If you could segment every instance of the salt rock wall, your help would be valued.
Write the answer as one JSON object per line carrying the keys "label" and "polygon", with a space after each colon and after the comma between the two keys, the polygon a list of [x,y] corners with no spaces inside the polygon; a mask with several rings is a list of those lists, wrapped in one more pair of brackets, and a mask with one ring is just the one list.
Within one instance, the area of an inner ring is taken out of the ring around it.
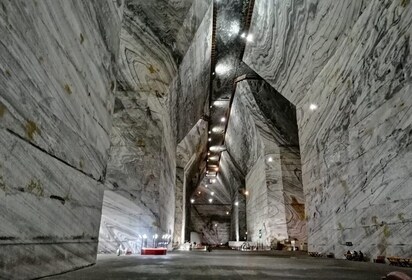
{"label": "salt rock wall", "polygon": [[[243,60],[297,107],[303,182],[305,190],[309,251],[332,252],[338,257],[348,250],[361,250],[369,256],[386,255],[409,256],[412,249],[411,203],[412,199],[411,138],[411,61],[412,5],[407,1],[341,1],[287,1],[257,0],[250,30],[254,35],[255,41],[247,44]],[[311,103],[318,105],[317,110],[309,110]],[[345,242],[352,242],[354,247],[346,247]],[[285,26],[284,22],[300,22]]]}
{"label": "salt rock wall", "polygon": [[122,13],[121,1],[1,1],[0,20],[0,96],[0,225],[0,279],[25,279],[58,273],[93,264],[96,257],[103,188],[110,141],[111,115],[113,110],[115,81],[114,72],[119,42],[118,37]]}
{"label": "salt rock wall", "polygon": [[227,206],[222,205],[222,206],[211,205],[205,204],[207,205],[195,205],[191,207],[190,227],[192,231],[199,233],[201,240],[202,244],[207,244],[218,245],[225,244],[229,241],[230,227],[230,216],[226,215]]}
{"label": "salt rock wall", "polygon": [[184,243],[184,230],[185,230],[184,226],[186,222],[185,216],[186,214],[186,207],[185,200],[186,194],[185,189],[184,168],[177,167],[176,172],[175,195],[175,214],[174,227],[172,244],[174,248],[177,248],[180,244]]}
{"label": "salt rock wall", "polygon": [[283,190],[283,195],[286,214],[286,221],[289,239],[292,240],[298,241],[297,245],[307,243],[307,227],[305,209],[305,199],[303,191],[300,150],[296,147],[280,147],[279,152],[281,168],[281,174]]}
{"label": "salt rock wall", "polygon": [[[186,237],[186,230],[189,224],[191,207],[190,200],[195,190],[196,185],[200,179],[200,174],[204,167],[204,158],[206,155],[207,146],[208,124],[205,120],[200,119],[197,123],[177,146],[176,153],[177,161],[175,195],[175,209],[174,232],[173,241],[174,247],[177,247],[190,238],[190,234]],[[192,185],[193,180],[195,180],[195,186]]]}
{"label": "salt rock wall", "polygon": [[[304,219],[304,201],[301,177],[301,168],[299,150],[294,144],[298,143],[296,124],[290,123],[294,118],[290,103],[281,96],[265,82],[260,80],[248,80],[238,82],[228,126],[227,144],[229,152],[234,151],[235,156],[248,174],[245,177],[245,188],[242,192],[248,191],[246,197],[246,214],[248,238],[253,241],[257,241],[268,247],[274,241],[288,239],[294,239],[305,244],[307,239],[306,226]],[[244,141],[239,143],[231,139],[237,139],[237,135],[243,135]],[[266,99],[270,93],[272,97],[269,103]],[[245,157],[243,162],[239,161],[241,156]]]}
{"label": "salt rock wall", "polygon": [[[121,32],[119,86],[116,95],[116,111],[114,115],[111,147],[100,234],[99,252],[113,253],[119,248],[139,253],[144,233],[148,236],[169,234],[173,236],[175,217],[176,153],[177,145],[204,114],[208,94],[212,25],[211,5],[203,5],[197,1],[176,1],[172,3],[165,1],[152,2],[142,1],[127,1],[125,14]],[[184,34],[190,44],[184,46],[180,45],[177,51],[173,47],[174,36],[161,36],[169,32],[178,36],[183,36],[181,29],[191,31]],[[166,21],[170,20],[170,26],[157,25],[164,19],[152,22],[153,18],[162,16],[161,11],[165,12]],[[159,5],[164,8],[152,10]]]}
{"label": "salt rock wall", "polygon": [[[243,173],[242,168],[238,166],[229,152],[223,151],[221,155],[219,170],[217,180],[220,187],[225,191],[226,195],[229,199],[224,202],[230,205],[230,241],[238,241],[243,238],[244,235],[247,230],[246,223],[246,207],[244,197],[238,191],[245,187],[245,173]],[[241,238],[240,233],[243,233]],[[236,202],[239,204],[236,206]]]}
{"label": "salt rock wall", "polygon": [[[264,161],[265,160],[259,159],[251,169],[248,174],[246,178],[246,188],[249,193],[246,199],[246,215],[248,223],[248,237],[253,241],[261,241],[259,235],[259,231],[263,232],[263,239],[266,239],[266,235],[269,233],[265,228],[267,220],[266,220],[268,213],[268,199],[266,189],[266,181]],[[285,231],[286,227],[284,223]]]}
{"label": "salt rock wall", "polygon": [[302,243],[307,243],[307,234],[304,207],[304,200],[302,182],[298,133],[295,107],[267,83],[259,80],[249,80],[245,82],[240,82],[237,86],[237,93],[257,128],[264,145],[264,158],[258,159],[264,161],[267,187],[266,195],[268,199],[267,204],[268,221],[264,224],[262,234],[266,236],[266,242],[271,243],[275,240],[292,239]]}
{"label": "salt rock wall", "polygon": [[285,1],[267,0],[256,0],[254,6],[252,20],[249,33],[253,34],[253,43],[247,43],[243,61],[256,72],[279,92],[295,105],[299,103],[310,86],[312,81],[322,71],[323,67],[347,38],[350,30],[364,10],[369,1],[357,0],[341,1],[337,2],[333,0],[315,0],[305,1],[289,0]]}
{"label": "salt rock wall", "polygon": [[112,144],[110,152],[111,156],[108,163],[107,184],[104,197],[99,245],[99,252],[115,252],[119,247],[140,250],[141,237],[144,233],[151,237],[158,229],[160,218],[159,197],[159,190],[161,171],[159,167],[162,157],[161,149],[162,143],[162,131],[157,122],[147,111],[147,103],[137,100],[134,92],[122,93],[123,97],[116,97],[116,101],[122,108],[115,112],[113,118],[113,127],[111,136]]}
{"label": "salt rock wall", "polygon": [[[189,193],[187,199],[188,203],[192,198],[194,203],[189,203],[190,208],[188,210],[190,218],[187,224],[189,231],[194,231],[200,234],[202,238],[202,243],[207,244],[216,244],[225,243],[229,240],[231,224],[230,223],[232,214],[231,212],[235,210],[232,206],[232,195],[224,186],[219,179],[215,180],[217,178],[205,176],[204,178],[200,177],[200,182],[195,182],[195,188],[188,189]],[[206,157],[206,151],[199,160],[204,162],[204,158]],[[207,141],[207,129],[204,139]],[[198,166],[202,166],[199,162]],[[201,173],[204,169],[200,169]],[[212,202],[208,201],[212,198]],[[218,228],[215,227],[219,224]]]}

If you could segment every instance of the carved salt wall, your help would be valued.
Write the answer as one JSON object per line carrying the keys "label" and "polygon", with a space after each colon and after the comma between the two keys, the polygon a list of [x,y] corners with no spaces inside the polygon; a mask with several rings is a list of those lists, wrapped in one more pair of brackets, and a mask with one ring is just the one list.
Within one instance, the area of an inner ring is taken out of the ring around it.
{"label": "carved salt wall", "polygon": [[294,147],[279,147],[280,152],[281,174],[282,181],[284,202],[285,206],[287,227],[289,239],[299,241],[299,244],[307,242],[307,231],[305,218],[305,201],[302,184],[301,163],[300,152],[298,148]]}
{"label": "carved salt wall", "polygon": [[199,233],[201,240],[202,244],[207,244],[218,245],[227,243],[229,241],[230,227],[230,218],[226,215],[226,211],[229,207],[223,206],[210,205],[206,204],[207,205],[195,205],[191,207],[191,224],[190,224],[192,231]]}
{"label": "carved salt wall", "polygon": [[136,98],[132,99],[136,94],[132,92],[127,93],[123,92],[121,97],[116,97],[116,102],[122,106],[113,115],[113,127],[111,136],[112,142],[108,167],[107,181],[103,204],[101,228],[99,239],[99,252],[115,252],[122,245],[123,249],[130,248],[133,252],[139,250],[141,245],[141,235],[146,234],[150,237],[158,231],[160,214],[159,203],[159,188],[161,173],[159,166],[162,156],[160,152],[162,132],[155,119],[147,109],[147,105]]}
{"label": "carved salt wall", "polygon": [[251,169],[245,179],[246,183],[246,189],[249,193],[246,199],[246,213],[247,221],[248,237],[253,241],[262,241],[262,239],[259,239],[259,230],[264,233],[263,239],[266,239],[267,232],[265,226],[267,221],[268,209],[268,199],[267,195],[266,188],[265,164],[263,159],[259,158],[255,164]]}
{"label": "carved salt wall", "polygon": [[[241,239],[243,240],[243,234],[240,238],[241,231],[244,234],[247,231],[246,226],[246,212],[244,200],[240,200],[239,190],[244,188],[244,181],[245,175],[238,165],[236,163],[228,152],[224,151],[221,156],[219,169],[220,171],[217,177],[217,181],[220,187],[226,194],[227,198],[222,200],[229,205],[230,223],[230,240],[233,241]],[[237,201],[239,205],[235,205]]]}
{"label": "carved salt wall", "polygon": [[[176,1],[172,3],[165,1],[148,2],[144,1],[126,1],[126,10],[121,35],[121,70],[118,76],[119,86],[116,96],[117,110],[114,116],[111,148],[100,235],[99,252],[114,252],[118,248],[129,249],[133,252],[139,252],[143,235],[166,234],[173,235],[175,216],[176,146],[204,114],[208,92],[208,84],[210,65],[212,9],[209,1]],[[179,45],[178,49],[174,48],[175,36],[187,36],[186,45]],[[160,18],[162,9],[167,12],[160,21],[153,22],[154,18]],[[170,25],[164,26],[159,23],[169,21]]]}
{"label": "carved salt wall", "polygon": [[[268,206],[267,215],[267,221],[265,225],[265,241],[267,245],[273,245],[282,240],[288,239],[290,237],[290,224],[287,216],[288,208],[285,202],[286,191],[284,191],[283,176],[280,148],[266,137],[265,144],[265,150],[266,152],[264,161],[267,190],[267,202]],[[302,228],[301,232],[304,238],[306,234],[306,230]],[[297,193],[303,194],[303,190],[302,188]],[[290,219],[290,221],[295,221],[294,219]],[[297,238],[300,240],[303,238]]]}
{"label": "carved salt wall", "polygon": [[[224,186],[219,178],[209,177],[200,178],[200,184],[196,180],[194,183],[195,188],[188,189],[187,203],[190,208],[187,214],[188,218],[187,225],[189,232],[197,232],[201,237],[203,244],[216,244],[225,243],[229,240],[231,224],[230,225],[232,208],[231,195],[230,191],[226,188]],[[206,142],[204,143],[205,151],[199,158],[199,161],[204,161],[206,154],[207,137],[208,133],[206,128],[204,138]],[[204,170],[202,164],[196,163],[199,167],[198,172],[200,173]],[[193,199],[193,204],[189,201]],[[208,201],[212,198],[212,202]]]}
{"label": "carved salt wall", "polygon": [[[248,238],[253,241],[257,241],[269,247],[273,241],[293,238],[306,243],[306,224],[304,220],[303,190],[301,181],[299,152],[297,148],[297,155],[292,152],[296,151],[297,135],[297,126],[293,116],[294,112],[289,102],[282,97],[263,81],[259,80],[247,80],[238,83],[232,107],[226,140],[229,158],[242,174],[246,173],[245,180],[245,186],[240,186],[238,197],[246,198],[246,215]],[[277,94],[272,97],[274,104],[270,104],[266,99],[269,94]],[[263,236],[259,238],[259,229]],[[295,214],[299,210],[302,215]],[[247,191],[248,195],[243,194]]]}
{"label": "carved salt wall", "polygon": [[[306,208],[309,230],[308,242],[310,251],[333,252],[338,257],[348,250],[361,250],[370,256],[387,255],[409,256],[412,249],[411,207],[412,203],[411,138],[411,61],[412,5],[407,1],[288,1],[256,0],[250,31],[254,37],[254,42],[248,42],[243,60],[297,107],[303,182],[306,196]],[[344,242],[352,242],[355,247],[346,247]],[[310,110],[310,104],[317,104],[317,110]],[[295,24],[285,25],[286,21]]]}
{"label": "carved salt wall", "polygon": [[185,218],[185,202],[184,198],[185,196],[185,192],[184,185],[185,187],[184,172],[184,168],[180,167],[177,167],[176,172],[175,198],[175,216],[174,225],[173,238],[172,242],[173,247],[177,247],[184,242],[183,238],[182,238],[184,230]]}
{"label": "carved salt wall", "polygon": [[328,61],[335,53],[337,48],[347,39],[349,31],[362,13],[369,1],[357,0],[340,1],[326,0],[301,1],[291,0],[284,1],[268,0],[256,0],[249,32],[253,35],[253,42],[247,42],[243,61],[290,101],[296,106],[308,90],[312,82],[323,68]]}
{"label": "carved salt wall", "polygon": [[[216,244],[225,243],[229,240],[231,224],[231,213],[233,210],[231,200],[231,195],[227,188],[226,189],[220,180],[212,181],[209,177],[205,177],[195,189],[192,189],[191,194],[188,198],[188,202],[190,206],[190,219],[187,224],[189,232],[190,231],[198,232],[202,239],[202,243],[207,244]],[[206,153],[199,159],[204,160]],[[204,138],[207,142],[207,130]],[[194,203],[189,203],[190,199],[194,199]],[[208,201],[212,198],[212,202]]]}
{"label": "carved salt wall", "polygon": [[[206,155],[206,151],[208,130],[208,124],[205,120],[201,119],[197,123],[189,132],[182,141],[178,144],[176,152],[177,156],[177,160],[175,198],[175,215],[174,228],[175,228],[173,240],[174,246],[177,247],[190,238],[190,231],[187,237],[185,235],[187,226],[189,225],[190,217],[190,209],[191,205],[190,200],[196,184],[199,179],[199,175],[204,167],[203,160]],[[195,185],[192,185],[193,180]]]}
{"label": "carved salt wall", "polygon": [[[240,226],[239,234],[240,240],[244,240],[246,230],[249,238],[253,241],[259,240],[258,233],[265,223],[267,216],[267,203],[265,173],[265,168],[263,160],[264,147],[261,137],[248,109],[242,102],[238,91],[234,99],[231,111],[226,138],[226,143],[228,150],[232,158],[246,176],[244,176],[244,185],[242,185],[236,190],[239,204],[237,207],[242,213],[243,205],[241,202],[245,201],[245,217],[239,216],[239,224],[245,219],[247,226],[243,231]],[[249,192],[249,196],[244,195],[246,190]]]}
{"label": "carved salt wall", "polygon": [[114,72],[119,42],[119,34],[122,11],[121,1],[2,1],[0,13],[0,31],[2,43],[0,47],[0,242],[0,279],[25,279],[58,273],[93,264],[96,257],[103,188],[101,183],[104,179],[110,141],[111,115],[113,110],[115,81]]}

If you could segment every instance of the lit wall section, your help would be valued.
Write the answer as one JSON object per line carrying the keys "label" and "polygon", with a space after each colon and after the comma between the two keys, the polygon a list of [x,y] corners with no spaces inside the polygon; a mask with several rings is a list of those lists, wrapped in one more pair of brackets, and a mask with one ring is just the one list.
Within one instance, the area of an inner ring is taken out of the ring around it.
{"label": "lit wall section", "polygon": [[[412,197],[411,182],[411,141],[410,137],[412,118],[410,113],[411,105],[411,43],[410,28],[412,21],[412,10],[410,2],[400,1],[290,1],[256,0],[250,31],[256,40],[247,43],[243,61],[253,69],[296,106],[302,162],[302,175],[305,194],[309,250],[341,256],[349,249],[355,248],[370,256],[389,255],[408,257],[412,249],[411,238],[412,233],[411,218]],[[345,242],[353,242],[354,248],[345,247]],[[293,21],[293,26],[285,24]]]}

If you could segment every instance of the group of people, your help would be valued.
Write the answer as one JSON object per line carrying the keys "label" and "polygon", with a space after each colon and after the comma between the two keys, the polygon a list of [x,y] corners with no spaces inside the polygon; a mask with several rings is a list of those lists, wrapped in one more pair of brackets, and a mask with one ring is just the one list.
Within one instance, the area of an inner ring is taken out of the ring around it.
{"label": "group of people", "polygon": [[363,251],[359,251],[359,253],[356,251],[351,252],[351,250],[350,252],[349,249],[345,255],[347,260],[360,261],[365,261],[365,257],[363,253],[361,252]]}

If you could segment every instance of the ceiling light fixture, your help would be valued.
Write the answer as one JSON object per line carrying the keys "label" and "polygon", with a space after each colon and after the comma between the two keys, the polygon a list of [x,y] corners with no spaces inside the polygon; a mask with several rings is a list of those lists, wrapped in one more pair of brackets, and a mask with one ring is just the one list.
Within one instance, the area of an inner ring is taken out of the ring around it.
{"label": "ceiling light fixture", "polygon": [[209,201],[210,204],[211,202],[212,204],[213,200],[211,197],[208,201]]}
{"label": "ceiling light fixture", "polygon": [[236,201],[234,204],[236,206],[240,205],[238,204],[240,203]]}
{"label": "ceiling light fixture", "polygon": [[219,146],[213,146],[209,147],[209,150],[215,152],[221,152],[226,150],[226,146],[222,145],[217,145]]}
{"label": "ceiling light fixture", "polygon": [[219,132],[219,127],[214,127],[213,126],[212,131],[215,133]]}
{"label": "ceiling light fixture", "polygon": [[220,63],[221,64],[216,65],[215,70],[216,74],[220,75],[224,74],[229,71],[230,67],[228,65]]}
{"label": "ceiling light fixture", "polygon": [[214,194],[214,192],[211,192],[212,197]]}
{"label": "ceiling light fixture", "polygon": [[212,139],[210,138],[208,138],[209,143]]}
{"label": "ceiling light fixture", "polygon": [[225,116],[224,118],[223,116],[221,119],[221,122],[225,122],[226,120]]}
{"label": "ceiling light fixture", "polygon": [[253,35],[252,34],[248,34],[246,38],[246,39],[248,42],[252,42],[253,40]]}
{"label": "ceiling light fixture", "polygon": [[311,105],[310,103],[309,109],[312,111],[316,110],[317,108],[318,110],[318,105],[317,105],[313,103]]}
{"label": "ceiling light fixture", "polygon": [[231,23],[230,31],[233,35],[237,35],[238,34],[240,30],[239,23],[235,21]]}
{"label": "ceiling light fixture", "polygon": [[227,99],[222,99],[218,100],[215,100],[213,103],[214,106],[227,106],[229,104],[230,100],[229,99],[225,100]]}
{"label": "ceiling light fixture", "polygon": [[196,200],[192,199],[189,201],[193,204],[195,201]]}
{"label": "ceiling light fixture", "polygon": [[268,159],[268,162],[272,162],[273,160],[272,156],[271,158],[270,156]]}

